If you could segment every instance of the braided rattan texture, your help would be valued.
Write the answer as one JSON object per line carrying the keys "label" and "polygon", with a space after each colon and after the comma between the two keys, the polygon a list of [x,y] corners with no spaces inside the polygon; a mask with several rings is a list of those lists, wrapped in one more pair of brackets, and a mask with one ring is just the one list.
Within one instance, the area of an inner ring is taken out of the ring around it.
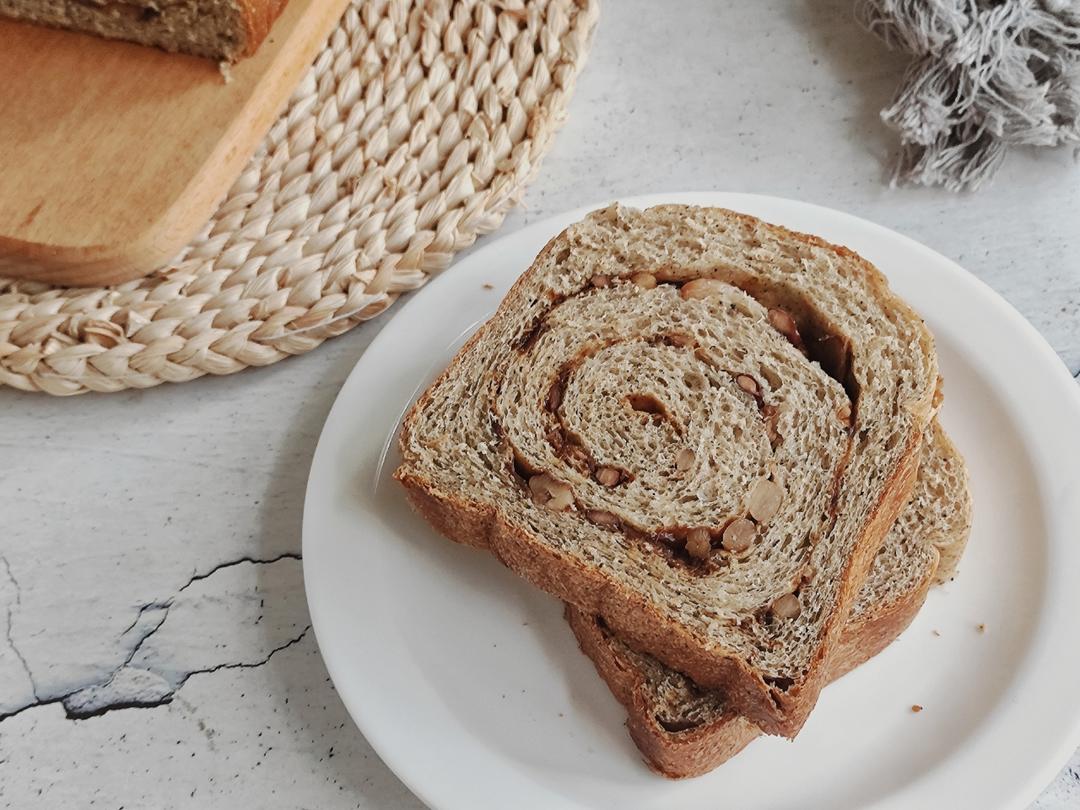
{"label": "braided rattan texture", "polygon": [[147,387],[265,365],[307,351],[386,309],[400,293],[420,286],[478,236],[496,228],[535,171],[562,118],[587,50],[599,0],[354,0],[258,150],[202,233],[168,266],[143,279],[108,288],[54,288],[38,283],[0,279],[0,384],[57,395]]}

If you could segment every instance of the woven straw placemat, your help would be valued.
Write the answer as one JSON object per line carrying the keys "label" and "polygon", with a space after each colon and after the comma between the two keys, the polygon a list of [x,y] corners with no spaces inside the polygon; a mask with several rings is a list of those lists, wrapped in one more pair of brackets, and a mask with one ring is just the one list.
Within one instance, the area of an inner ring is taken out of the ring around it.
{"label": "woven straw placemat", "polygon": [[354,0],[258,150],[201,234],[168,266],[143,279],[106,288],[54,288],[40,283],[0,279],[0,384],[58,395],[140,388],[265,365],[308,350],[385,310],[401,292],[415,289],[448,264],[455,253],[498,226],[535,171],[563,117],[597,17],[598,0]]}

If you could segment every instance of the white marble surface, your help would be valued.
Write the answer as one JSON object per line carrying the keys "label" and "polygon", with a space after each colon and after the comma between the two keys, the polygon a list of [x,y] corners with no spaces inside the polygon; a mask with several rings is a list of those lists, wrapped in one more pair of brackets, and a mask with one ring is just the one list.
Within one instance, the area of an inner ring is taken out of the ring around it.
{"label": "white marble surface", "polygon": [[[300,520],[306,474],[321,425],[342,382],[386,315],[306,355],[266,369],[147,391],[59,400],[0,389],[0,807],[228,807],[413,808],[421,806],[385,767],[351,723],[325,673],[310,630],[301,581]],[[904,67],[850,21],[850,0],[790,2],[607,0],[591,58],[556,146],[504,232],[567,208],[637,193],[683,189],[758,191],[809,200],[856,213],[904,232],[964,264],[1010,300],[1045,335],[1075,375],[1080,371],[1080,168],[1070,150],[1013,155],[993,188],[972,197],[882,185],[882,161],[894,141],[876,118]],[[1041,810],[1080,806],[1080,755],[1033,805]]]}

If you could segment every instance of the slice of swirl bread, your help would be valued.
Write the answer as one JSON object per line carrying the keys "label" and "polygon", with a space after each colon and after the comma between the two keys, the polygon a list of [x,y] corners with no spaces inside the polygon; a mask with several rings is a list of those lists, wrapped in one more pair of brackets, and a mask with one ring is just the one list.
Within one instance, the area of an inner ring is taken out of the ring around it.
{"label": "slice of swirl bread", "polygon": [[[935,421],[929,431],[914,494],[878,553],[830,665],[830,677],[836,679],[884,649],[907,627],[925,600],[930,584],[952,575],[945,562],[954,566],[965,546],[971,528],[971,502],[963,459]],[[719,766],[760,734],[758,727],[731,711],[723,691],[701,689],[689,679],[646,654],[636,652],[613,635],[599,618],[567,606],[566,616],[581,646],[628,714],[627,727],[649,766],[668,777],[679,778],[701,775]]]}
{"label": "slice of swirl bread", "polygon": [[540,588],[604,620],[621,638],[710,688],[724,688],[732,705],[768,733],[797,734],[826,680],[826,663],[880,544],[909,497],[918,466],[921,437],[934,408],[937,367],[931,334],[874,267],[847,249],[722,209],[664,206],[641,211],[614,206],[595,212],[553,239],[510,291],[491,320],[481,327],[407,414],[400,435],[401,463],[395,474],[416,508],[441,532],[456,541],[486,549]]}

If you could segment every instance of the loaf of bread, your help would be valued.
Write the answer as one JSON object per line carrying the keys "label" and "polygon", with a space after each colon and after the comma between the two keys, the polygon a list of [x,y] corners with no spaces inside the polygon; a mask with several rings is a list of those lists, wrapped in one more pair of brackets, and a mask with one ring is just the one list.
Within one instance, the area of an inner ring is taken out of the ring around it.
{"label": "loaf of bread", "polygon": [[[907,627],[922,605],[932,581],[942,581],[945,562],[954,567],[967,542],[971,524],[971,502],[963,459],[935,421],[928,434],[915,492],[878,553],[830,665],[830,678],[838,678],[882,650]],[[703,689],[649,655],[636,652],[614,636],[601,620],[567,605],[567,617],[581,647],[628,714],[627,727],[650,767],[671,778],[697,776],[718,767],[761,733],[756,726],[732,711],[722,691]]]}
{"label": "loaf of bread", "polygon": [[934,413],[937,367],[931,334],[874,267],[849,250],[726,210],[667,205],[641,211],[615,206],[595,212],[553,239],[507,295],[493,318],[478,331],[407,414],[400,435],[401,463],[395,474],[422,515],[452,540],[489,550],[514,571],[586,613],[598,615],[619,638],[709,688],[722,689],[730,706],[766,732],[793,736],[801,727],[829,673],[826,668],[875,555],[910,494],[918,466],[922,436]]}
{"label": "loaf of bread", "polygon": [[225,62],[233,62],[253,54],[262,42],[288,0],[192,0],[162,3],[157,0],[0,0],[0,16],[22,21],[83,32],[107,38],[124,40]]}

